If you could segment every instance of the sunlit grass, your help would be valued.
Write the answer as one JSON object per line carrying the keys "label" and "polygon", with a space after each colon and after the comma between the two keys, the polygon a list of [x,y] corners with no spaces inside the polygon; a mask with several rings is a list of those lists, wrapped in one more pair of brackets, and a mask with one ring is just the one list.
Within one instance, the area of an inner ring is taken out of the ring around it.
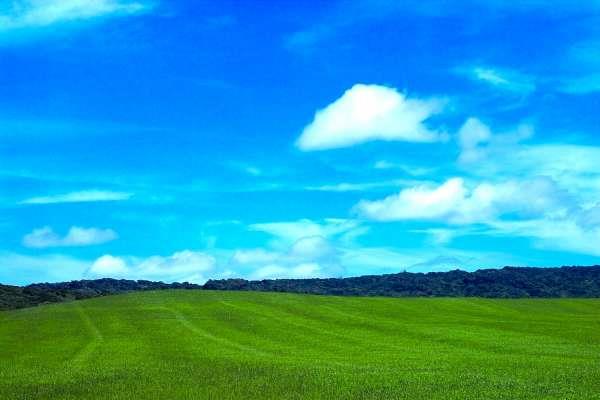
{"label": "sunlit grass", "polygon": [[0,313],[0,399],[197,399],[260,398],[483,399],[600,399],[600,300],[551,300],[405,299],[334,297],[265,293],[190,291],[162,291],[130,294]]}

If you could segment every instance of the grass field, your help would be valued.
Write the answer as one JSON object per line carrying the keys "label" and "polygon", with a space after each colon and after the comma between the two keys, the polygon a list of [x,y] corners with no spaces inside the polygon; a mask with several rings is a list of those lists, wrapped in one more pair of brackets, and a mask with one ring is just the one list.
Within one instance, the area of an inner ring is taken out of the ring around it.
{"label": "grass field", "polygon": [[453,399],[600,399],[600,300],[526,300],[350,298],[266,293],[191,291],[166,291],[137,293],[0,313],[0,399],[226,399],[230,398]]}

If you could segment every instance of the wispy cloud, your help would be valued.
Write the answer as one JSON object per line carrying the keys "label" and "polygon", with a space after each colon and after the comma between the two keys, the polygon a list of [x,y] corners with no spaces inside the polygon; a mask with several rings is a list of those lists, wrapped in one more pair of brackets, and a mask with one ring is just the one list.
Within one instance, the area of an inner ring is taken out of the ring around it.
{"label": "wispy cloud", "polygon": [[38,229],[35,229],[30,233],[24,236],[23,241],[23,245],[27,247],[34,248],[65,247],[75,247],[95,245],[105,243],[117,239],[118,235],[113,230],[109,229],[71,227],[65,236],[61,236],[53,231],[51,227],[46,226]]}
{"label": "wispy cloud", "polygon": [[584,40],[573,44],[564,58],[564,62],[567,69],[573,72],[562,77],[561,81],[558,86],[560,91],[565,93],[582,95],[591,93],[600,92],[600,56],[599,47],[600,49],[600,40],[597,33],[592,39]]}
{"label": "wispy cloud", "polygon": [[465,76],[470,79],[487,85],[495,89],[522,95],[527,95],[535,91],[537,86],[535,78],[515,70],[484,66],[475,66],[473,67],[463,67],[455,69],[456,73]]}
{"label": "wispy cloud", "polygon": [[20,204],[44,204],[67,203],[92,202],[113,201],[128,200],[132,195],[131,193],[123,192],[106,191],[96,190],[89,190],[87,191],[83,191],[71,192],[64,194],[36,197],[31,198],[21,201]]}
{"label": "wispy cloud", "polygon": [[44,27],[65,22],[120,15],[136,14],[152,9],[152,3],[139,1],[121,0],[17,0],[12,2],[12,7],[6,8],[4,14],[0,14],[0,32],[13,30]]}
{"label": "wispy cloud", "polygon": [[327,238],[339,237],[345,235],[351,234],[357,230],[362,231],[362,228],[357,221],[348,219],[341,219],[329,218],[321,221],[315,221],[307,219],[303,219],[295,221],[275,222],[252,224],[248,226],[248,230],[263,232],[273,236],[281,243],[285,246],[289,246],[292,243],[302,238],[316,236]]}
{"label": "wispy cloud", "polygon": [[332,5],[322,17],[311,21],[302,29],[296,31],[285,37],[284,46],[290,50],[304,52],[312,50],[321,42],[334,38],[344,32],[360,24],[374,24],[386,19],[400,15],[406,16],[417,17],[463,16],[466,8],[481,19],[496,18],[506,12],[568,15],[573,13],[594,12],[600,9],[600,2],[596,0],[577,2],[570,0],[556,0],[552,2],[552,7],[548,7],[548,0],[526,0],[516,1],[494,0],[457,0],[450,2],[446,0],[415,1],[411,0],[404,1],[390,0],[348,0],[327,3]]}
{"label": "wispy cloud", "polygon": [[373,168],[379,170],[391,170],[395,169],[403,172],[412,176],[421,176],[431,174],[436,170],[433,168],[417,167],[417,166],[402,164],[404,163],[398,163],[386,160],[380,160],[374,163]]}
{"label": "wispy cloud", "polygon": [[305,188],[306,190],[330,192],[356,192],[373,190],[394,187],[398,187],[409,184],[414,183],[414,181],[404,180],[391,180],[387,181],[368,182],[356,183],[348,183],[346,182],[334,184],[328,184],[316,186],[309,186]]}
{"label": "wispy cloud", "polygon": [[560,86],[560,91],[565,93],[572,94],[588,94],[598,92],[600,92],[600,73],[596,73],[582,76],[577,78],[573,78],[565,79]]}

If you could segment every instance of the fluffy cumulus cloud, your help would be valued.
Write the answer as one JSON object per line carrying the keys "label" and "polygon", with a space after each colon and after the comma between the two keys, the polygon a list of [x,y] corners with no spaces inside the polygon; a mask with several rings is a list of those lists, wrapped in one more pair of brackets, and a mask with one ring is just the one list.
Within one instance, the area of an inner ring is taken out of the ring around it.
{"label": "fluffy cumulus cloud", "polygon": [[409,98],[404,94],[393,88],[377,85],[356,84],[330,105],[317,112],[313,120],[303,131],[296,144],[300,149],[305,151],[329,149],[347,147],[374,140],[421,142],[434,142],[444,139],[444,135],[427,127],[425,123],[432,116],[440,112],[443,105],[442,101],[435,99],[425,100]]}
{"label": "fluffy cumulus cloud", "polygon": [[533,137],[534,129],[528,124],[522,124],[507,132],[495,133],[479,119],[471,118],[462,127],[457,135],[460,151],[458,166],[466,173],[481,179],[490,180],[511,179],[518,177],[546,176],[552,179],[560,186],[578,195],[584,205],[591,202],[596,202],[600,192],[600,170],[597,166],[600,158],[600,147],[596,146],[562,143],[532,143],[528,140]]}
{"label": "fluffy cumulus cloud", "polygon": [[103,255],[94,261],[88,272],[92,275],[96,276],[119,277],[126,276],[128,273],[128,269],[126,263],[122,258],[116,257],[109,255]]}
{"label": "fluffy cumulus cloud", "polygon": [[32,248],[65,247],[90,246],[105,243],[117,239],[118,237],[117,233],[110,229],[88,228],[78,227],[74,226],[70,228],[66,235],[62,236],[58,234],[49,226],[36,229],[23,237],[23,245]]}
{"label": "fluffy cumulus cloud", "polygon": [[214,271],[216,266],[216,260],[213,256],[203,252],[184,250],[168,256],[152,256],[147,258],[125,257],[120,257],[109,255],[104,255],[93,262],[87,273],[88,277],[114,277],[132,279],[141,279],[158,280],[168,282],[185,282],[202,283],[207,280],[207,274]]}
{"label": "fluffy cumulus cloud", "polygon": [[137,14],[145,11],[152,7],[149,2],[126,0],[14,0],[9,7],[0,8],[0,32],[19,29],[46,27],[58,23],[118,15]]}
{"label": "fluffy cumulus cloud", "polygon": [[495,220],[504,215],[516,215],[526,217],[545,215],[558,215],[565,214],[571,205],[568,193],[561,190],[551,178],[537,177],[523,181],[510,181],[498,183],[480,183],[470,188],[462,178],[453,178],[436,187],[430,187],[426,185],[412,187],[404,189],[397,194],[376,201],[362,201],[355,207],[364,217],[379,221],[410,220],[433,220],[456,224],[484,223]]}
{"label": "fluffy cumulus cloud", "polygon": [[425,183],[405,187],[399,192],[380,199],[360,201],[354,208],[365,218],[377,221],[426,221],[443,226],[430,229],[431,243],[435,245],[446,244],[462,234],[529,238],[536,247],[595,256],[600,255],[598,248],[600,241],[600,208],[597,203],[600,193],[599,147],[564,143],[527,143],[534,131],[527,123],[507,132],[494,133],[490,127],[476,118],[469,118],[455,135],[459,150],[457,166],[464,171],[466,178],[453,178],[437,184]]}
{"label": "fluffy cumulus cloud", "polygon": [[84,191],[79,191],[47,196],[34,197],[26,199],[20,202],[20,204],[46,204],[69,203],[91,202],[114,201],[120,201],[129,199],[132,195],[131,193],[99,190],[88,190]]}

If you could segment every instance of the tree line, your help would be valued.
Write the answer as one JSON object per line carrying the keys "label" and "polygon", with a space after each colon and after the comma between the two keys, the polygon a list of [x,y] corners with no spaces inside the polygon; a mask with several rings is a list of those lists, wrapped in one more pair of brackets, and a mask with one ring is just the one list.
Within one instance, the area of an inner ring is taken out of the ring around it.
{"label": "tree line", "polygon": [[233,290],[302,293],[307,294],[354,296],[426,297],[475,297],[498,298],[543,298],[576,297],[583,298],[600,297],[600,266],[584,267],[538,268],[514,267],[505,267],[501,269],[485,269],[472,272],[457,270],[446,272],[414,273],[404,272],[395,274],[363,276],[346,278],[276,279],[251,281],[243,279],[210,280],[203,285],[188,283],[168,283],[139,280],[105,279],[33,284],[24,287],[0,285],[0,310],[28,307],[43,304],[61,302],[138,291],[176,289],[215,290]]}

